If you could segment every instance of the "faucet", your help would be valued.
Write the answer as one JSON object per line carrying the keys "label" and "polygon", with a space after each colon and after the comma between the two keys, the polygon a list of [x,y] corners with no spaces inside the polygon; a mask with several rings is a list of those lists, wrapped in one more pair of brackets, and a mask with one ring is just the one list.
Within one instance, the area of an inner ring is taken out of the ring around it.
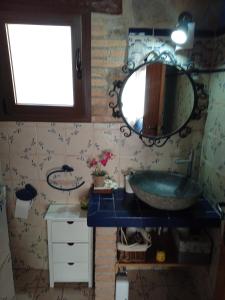
{"label": "faucet", "polygon": [[187,164],[187,171],[186,175],[189,179],[191,177],[192,173],[192,169],[194,157],[194,150],[191,150],[190,154],[189,155],[188,159],[176,159],[175,162],[177,164]]}

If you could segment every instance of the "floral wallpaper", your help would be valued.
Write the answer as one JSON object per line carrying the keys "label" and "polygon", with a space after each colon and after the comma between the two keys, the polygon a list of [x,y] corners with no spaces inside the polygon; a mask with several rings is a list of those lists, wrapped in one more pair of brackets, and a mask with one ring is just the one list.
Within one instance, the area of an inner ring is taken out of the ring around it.
{"label": "floral wallpaper", "polygon": [[[47,240],[46,223],[43,218],[50,203],[79,203],[79,197],[88,191],[92,183],[91,171],[86,164],[88,158],[98,154],[107,149],[112,151],[115,157],[106,167],[109,174],[115,179],[119,186],[123,186],[123,176],[122,171],[129,167],[137,169],[169,170],[186,172],[186,165],[175,165],[176,158],[186,158],[191,149],[195,149],[196,156],[193,176],[197,177],[201,145],[203,122],[192,121],[193,133],[184,140],[174,135],[163,148],[146,148],[137,136],[133,135],[129,138],[125,138],[119,130],[121,124],[101,123],[32,123],[0,122],[0,159],[3,179],[7,187],[7,205],[10,240],[14,268],[30,267],[40,269],[48,269]],[[61,167],[64,163],[74,167],[74,174],[83,177],[85,184],[77,190],[70,192],[63,192],[53,189],[46,184],[46,173],[53,168]],[[38,195],[34,201],[27,220],[20,219],[14,217],[15,207],[15,191],[28,183],[32,184],[38,190]]]}
{"label": "floral wallpaper", "polygon": [[[211,73],[209,79],[209,104],[204,132],[204,136],[202,144],[201,161],[200,165],[199,180],[203,188],[204,194],[209,200],[215,203],[220,202],[225,202],[225,133],[225,72],[220,73]],[[216,280],[216,276],[218,264],[221,240],[221,234],[220,229],[211,229],[210,234],[214,245],[210,268],[198,269],[198,272],[193,272],[193,275],[202,295],[202,299],[212,299]],[[214,68],[225,68],[225,35],[217,37],[214,41],[214,52],[211,63]]]}
{"label": "floral wallpaper", "polygon": [[[220,73],[213,73],[210,75],[209,86],[209,101],[208,114],[206,124],[202,150],[200,174],[200,178],[204,189],[205,195],[215,202],[225,202],[225,155],[224,157],[225,149],[225,125],[224,121],[225,117],[225,71]],[[225,68],[225,35],[218,37],[215,41],[215,52],[213,58],[213,66],[216,68]]]}

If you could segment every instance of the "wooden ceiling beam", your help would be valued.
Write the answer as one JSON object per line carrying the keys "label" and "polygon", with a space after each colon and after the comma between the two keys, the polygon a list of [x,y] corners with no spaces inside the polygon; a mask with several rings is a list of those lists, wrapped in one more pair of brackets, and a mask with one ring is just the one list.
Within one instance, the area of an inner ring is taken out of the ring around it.
{"label": "wooden ceiling beam", "polygon": [[104,13],[111,14],[122,14],[122,0],[63,0],[7,0],[0,0],[0,11],[18,11],[16,12],[25,11],[32,11],[32,12],[36,11],[54,12],[75,13],[85,11]]}

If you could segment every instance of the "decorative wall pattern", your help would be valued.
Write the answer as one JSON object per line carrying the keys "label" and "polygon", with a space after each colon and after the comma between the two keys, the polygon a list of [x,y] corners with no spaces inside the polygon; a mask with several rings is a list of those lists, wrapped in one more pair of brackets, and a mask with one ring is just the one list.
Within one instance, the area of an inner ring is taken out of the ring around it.
{"label": "decorative wall pattern", "polygon": [[[220,73],[211,73],[209,79],[209,104],[207,118],[205,126],[201,157],[200,171],[199,178],[203,188],[204,194],[207,198],[213,202],[225,202],[225,155],[224,157],[225,149],[225,125],[224,121],[225,117],[225,72]],[[211,235],[214,245],[211,265],[210,268],[203,268],[192,274],[195,278],[202,295],[202,299],[212,299],[212,297],[215,285],[218,262],[221,239],[221,234],[220,230],[211,230]],[[224,68],[225,58],[225,35],[224,35],[214,39],[215,46],[212,58],[212,67],[217,68]]]}
{"label": "decorative wall pattern", "polygon": [[[209,84],[209,101],[208,114],[205,129],[202,151],[200,173],[200,178],[206,195],[214,202],[225,202],[225,159],[224,155],[225,151],[225,126],[224,122],[225,116],[225,72],[220,73],[215,73],[211,74]],[[216,39],[215,48],[215,52],[213,64],[215,68],[224,68],[225,56],[225,35]]]}
{"label": "decorative wall pattern", "polygon": [[[0,122],[0,159],[2,167],[3,179],[8,189],[8,198],[7,202],[10,237],[14,267],[20,267],[47,268],[47,241],[46,224],[43,217],[50,203],[79,203],[79,197],[88,191],[92,182],[91,171],[87,166],[86,162],[89,156],[100,154],[102,150],[109,149],[115,154],[115,158],[106,167],[108,172],[118,182],[119,186],[123,186],[123,176],[121,171],[130,167],[137,169],[169,170],[186,172],[186,166],[176,165],[175,160],[180,157],[186,158],[191,149],[195,149],[196,157],[194,173],[197,177],[202,135],[202,122],[193,121],[193,133],[185,139],[181,139],[176,135],[161,149],[145,147],[136,134],[127,139],[120,133],[119,128],[122,124],[100,123],[31,123]],[[46,174],[50,169],[67,164],[75,169],[74,173],[84,177],[85,183],[80,189],[68,193],[55,190],[48,186],[46,182]],[[31,183],[38,191],[38,195],[31,209],[27,220],[18,219],[14,218],[15,204],[15,191],[27,183]]]}
{"label": "decorative wall pattern", "polygon": [[128,41],[128,59],[129,67],[134,68],[143,63],[144,63],[144,59],[149,52],[154,51],[159,53],[166,52],[170,52],[176,59],[178,64],[185,68],[191,65],[194,65],[194,67],[205,68],[210,66],[212,59],[214,47],[214,39],[199,38],[195,38],[194,42],[193,49],[185,50],[175,51],[176,46],[171,40],[170,36],[159,36],[149,35],[144,32],[136,33],[130,31]]}

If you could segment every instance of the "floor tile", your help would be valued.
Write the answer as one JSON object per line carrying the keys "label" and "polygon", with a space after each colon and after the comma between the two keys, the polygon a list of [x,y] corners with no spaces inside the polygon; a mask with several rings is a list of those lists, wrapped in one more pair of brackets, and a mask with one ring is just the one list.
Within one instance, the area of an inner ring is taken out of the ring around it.
{"label": "floor tile", "polygon": [[62,287],[60,288],[54,287],[56,288],[50,288],[46,287],[48,288],[38,288],[36,291],[33,299],[36,300],[62,300],[63,289]]}
{"label": "floor tile", "polygon": [[200,298],[198,294],[196,289],[191,286],[187,286],[184,288],[183,288],[180,286],[170,286],[169,288],[168,286],[167,296],[167,300],[199,300]]}
{"label": "floor tile", "polygon": [[150,287],[152,288],[156,286],[166,286],[166,284],[163,275],[162,277],[162,272],[164,271],[152,270],[150,271],[140,271],[140,276],[143,289],[145,287],[149,288]]}
{"label": "floor tile", "polygon": [[183,287],[192,285],[194,288],[194,285],[192,279],[190,275],[187,271],[181,270],[165,270],[161,272],[161,274],[162,278],[166,285],[167,286],[178,286]]}
{"label": "floor tile", "polygon": [[23,291],[17,291],[16,294],[15,300],[29,300],[33,299],[35,292],[36,289],[34,288],[28,288]]}
{"label": "floor tile", "polygon": [[[147,290],[143,290],[143,300],[168,300],[167,296],[167,292],[168,292],[166,287],[164,286],[155,286],[153,287],[152,287]],[[174,298],[173,300],[175,300]]]}
{"label": "floor tile", "polygon": [[93,293],[92,289],[90,289],[86,287],[76,287],[72,288],[66,287],[63,290],[63,295],[62,300],[91,300],[92,298]]}
{"label": "floor tile", "polygon": [[132,271],[128,271],[127,275],[128,273],[128,280],[130,281],[131,280],[140,281],[140,271],[134,270],[130,270]]}
{"label": "floor tile", "polygon": [[142,300],[199,300],[199,298],[191,277],[188,272],[183,271],[179,270],[161,270],[163,271],[155,270],[148,270],[144,271],[140,271],[133,273],[128,272],[129,284],[129,299]]}
{"label": "floor tile", "polygon": [[143,291],[140,289],[133,289],[129,288],[129,300],[144,300]]}

